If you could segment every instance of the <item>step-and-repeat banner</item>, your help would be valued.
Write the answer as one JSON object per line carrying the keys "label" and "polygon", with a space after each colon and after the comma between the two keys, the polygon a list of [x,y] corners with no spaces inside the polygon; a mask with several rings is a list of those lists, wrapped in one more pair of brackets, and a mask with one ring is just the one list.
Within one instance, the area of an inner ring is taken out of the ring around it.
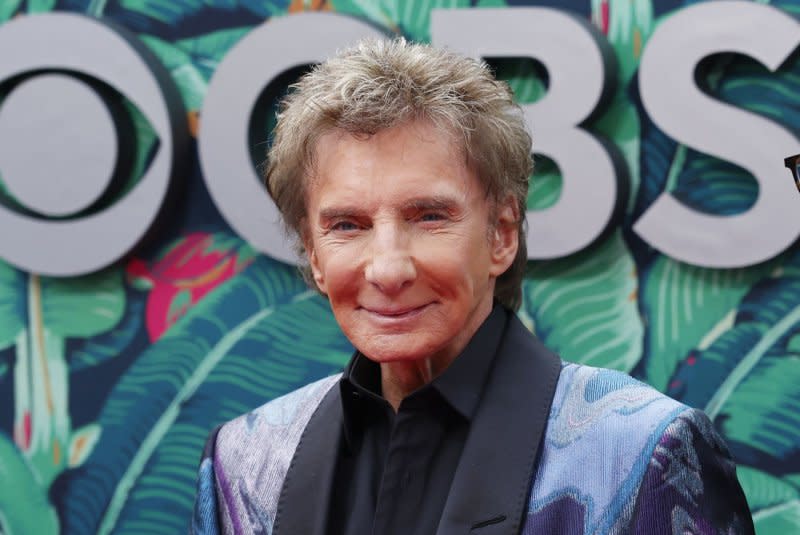
{"label": "step-and-repeat banner", "polygon": [[529,197],[529,263],[520,315],[531,330],[567,360],[624,370],[689,405],[705,409],[730,446],[760,535],[800,532],[800,246],[800,199],[782,159],[800,150],[800,0],[703,2],[671,0],[470,1],[456,0],[0,0],[0,533],[184,533],[191,515],[196,469],[204,440],[213,427],[294,388],[340,370],[352,351],[332,317],[326,300],[303,284],[258,175],[274,121],[275,102],[308,66],[366,35],[401,35],[485,58],[516,93],[533,133],[537,166]]}

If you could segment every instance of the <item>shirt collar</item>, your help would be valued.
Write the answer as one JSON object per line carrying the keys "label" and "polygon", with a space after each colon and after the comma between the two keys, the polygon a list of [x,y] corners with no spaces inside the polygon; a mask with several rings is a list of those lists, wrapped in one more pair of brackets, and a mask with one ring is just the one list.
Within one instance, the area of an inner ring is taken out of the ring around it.
{"label": "shirt collar", "polygon": [[481,399],[485,383],[494,360],[507,319],[507,313],[503,306],[495,303],[492,311],[470,340],[462,352],[450,365],[445,371],[433,380],[431,384],[443,396],[445,400],[467,420],[471,419]]}
{"label": "shirt collar", "polygon": [[[434,388],[446,402],[466,420],[470,421],[481,399],[485,382],[495,357],[509,314],[502,305],[495,303],[489,315],[473,336],[459,356],[451,363],[447,369],[417,392],[427,388]],[[345,369],[340,383],[346,440],[351,444],[355,433],[371,415],[388,410],[388,403],[381,396],[380,366],[360,353],[356,351]]]}

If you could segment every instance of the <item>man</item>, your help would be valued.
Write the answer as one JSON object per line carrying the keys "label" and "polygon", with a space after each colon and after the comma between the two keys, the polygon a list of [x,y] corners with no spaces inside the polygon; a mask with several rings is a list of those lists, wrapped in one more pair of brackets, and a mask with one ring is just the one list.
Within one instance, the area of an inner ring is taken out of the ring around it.
{"label": "man", "polygon": [[507,86],[496,81],[484,64],[444,51],[397,41],[367,41],[337,55],[303,77],[283,103],[266,172],[267,186],[307,262],[307,279],[328,298],[337,321],[357,350],[343,375],[327,378],[276,400],[221,427],[209,440],[201,467],[193,530],[199,532],[296,534],[615,533],[753,533],[752,521],[729,454],[707,417],[620,373],[564,363],[535,339],[516,318],[526,260],[524,219],[532,144]]}

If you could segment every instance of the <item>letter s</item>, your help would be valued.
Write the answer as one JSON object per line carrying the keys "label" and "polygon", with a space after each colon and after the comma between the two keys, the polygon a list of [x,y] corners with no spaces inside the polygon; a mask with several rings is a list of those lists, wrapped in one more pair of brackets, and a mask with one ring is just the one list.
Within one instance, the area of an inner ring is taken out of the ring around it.
{"label": "letter s", "polygon": [[650,244],[671,257],[696,265],[715,268],[743,267],[764,261],[776,255],[793,243],[800,233],[800,201],[792,183],[784,176],[783,157],[798,151],[799,142],[790,132],[765,118],[720,102],[704,94],[694,82],[695,68],[700,61],[711,54],[723,52],[738,52],[755,58],[772,71],[776,70],[800,43],[800,22],[776,8],[746,1],[718,1],[694,5],[682,10],[665,20],[652,35],[642,57],[639,73],[640,92],[644,107],[655,123],[669,136],[700,151],[732,162],[751,172],[759,184],[759,197],[750,210],[739,215],[723,216],[701,213],[682,204],[665,191],[633,226],[634,231]]}

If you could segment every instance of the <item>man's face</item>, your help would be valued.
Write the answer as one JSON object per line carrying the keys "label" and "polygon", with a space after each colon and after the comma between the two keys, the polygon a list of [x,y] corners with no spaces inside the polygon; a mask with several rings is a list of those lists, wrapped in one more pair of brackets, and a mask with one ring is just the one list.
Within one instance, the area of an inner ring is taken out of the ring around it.
{"label": "man's face", "polygon": [[374,361],[383,362],[441,357],[449,361],[461,351],[491,310],[495,280],[512,262],[518,245],[512,205],[497,208],[500,223],[489,228],[490,205],[474,171],[466,164],[466,158],[450,139],[427,122],[411,122],[361,139],[340,131],[329,132],[318,141],[315,172],[307,191],[306,245],[315,282],[328,297],[338,323],[355,347]]}

